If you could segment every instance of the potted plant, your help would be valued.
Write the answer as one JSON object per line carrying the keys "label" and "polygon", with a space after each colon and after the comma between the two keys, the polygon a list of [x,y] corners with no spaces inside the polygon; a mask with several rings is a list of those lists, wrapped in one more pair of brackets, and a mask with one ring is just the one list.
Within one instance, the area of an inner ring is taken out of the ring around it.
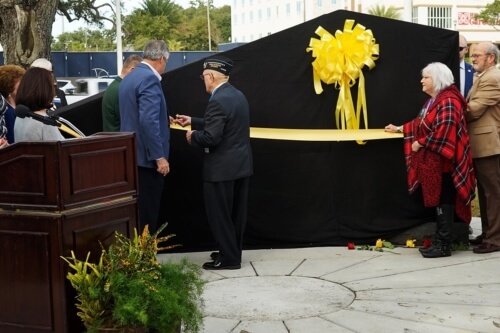
{"label": "potted plant", "polygon": [[156,257],[158,250],[169,249],[178,245],[159,248],[158,244],[170,239],[173,235],[158,238],[158,234],[166,227],[164,223],[154,235],[150,235],[147,225],[140,236],[135,229],[134,237],[130,239],[115,231],[115,242],[106,249],[101,245],[102,251],[99,261],[95,263],[89,262],[90,252],[84,261],[76,258],[73,252],[70,258],[63,258],[69,265],[71,270],[66,276],[77,293],[76,300],[77,314],[83,321],[89,333],[100,332],[159,332],[163,333],[180,332],[181,324],[185,332],[198,332],[202,322],[202,311],[203,303],[201,296],[205,282],[201,278],[200,268],[184,258],[179,262],[159,263]]}

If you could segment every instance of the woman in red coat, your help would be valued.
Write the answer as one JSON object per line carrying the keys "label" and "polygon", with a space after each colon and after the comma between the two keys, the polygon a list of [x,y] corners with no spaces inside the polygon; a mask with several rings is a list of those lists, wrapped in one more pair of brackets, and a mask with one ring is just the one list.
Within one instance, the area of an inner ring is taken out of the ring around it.
{"label": "woman in red coat", "polygon": [[408,177],[409,192],[412,193],[421,185],[425,207],[436,207],[437,218],[436,227],[436,239],[433,245],[427,249],[419,249],[423,256],[427,258],[434,258],[451,256],[452,226],[455,214],[466,223],[470,223],[471,217],[471,201],[475,195],[475,180],[468,136],[464,115],[466,108],[466,101],[454,84],[453,74],[447,66],[441,63],[431,63],[422,70],[422,90],[430,96],[416,118],[402,126],[386,125],[385,130],[391,132],[404,132],[404,148]]}

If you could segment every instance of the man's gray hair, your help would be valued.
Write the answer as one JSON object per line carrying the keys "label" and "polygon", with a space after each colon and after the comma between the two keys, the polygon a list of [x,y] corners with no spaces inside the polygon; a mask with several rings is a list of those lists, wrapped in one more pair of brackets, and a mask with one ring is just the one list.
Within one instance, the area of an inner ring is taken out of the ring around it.
{"label": "man's gray hair", "polygon": [[452,71],[448,67],[442,63],[435,62],[427,65],[422,71],[422,75],[425,76],[427,75],[432,77],[433,83],[433,89],[436,94],[450,86],[454,83],[454,79]]}
{"label": "man's gray hair", "polygon": [[486,50],[486,54],[493,54],[495,58],[495,63],[497,63],[499,59],[500,55],[500,51],[497,46],[493,43],[489,42],[486,43],[487,47]]}
{"label": "man's gray hair", "polygon": [[157,60],[161,58],[161,57],[165,57],[167,59],[169,58],[169,54],[170,54],[167,46],[164,41],[160,40],[150,40],[146,45],[143,52],[143,58],[146,59],[153,60]]}

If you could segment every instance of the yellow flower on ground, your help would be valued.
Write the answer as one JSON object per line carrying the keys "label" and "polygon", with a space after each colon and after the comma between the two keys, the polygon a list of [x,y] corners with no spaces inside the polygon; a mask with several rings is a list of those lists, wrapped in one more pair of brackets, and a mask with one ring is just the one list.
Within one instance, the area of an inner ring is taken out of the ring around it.
{"label": "yellow flower on ground", "polygon": [[406,247],[412,248],[416,247],[415,246],[416,239],[408,239],[406,242]]}
{"label": "yellow flower on ground", "polygon": [[376,248],[380,248],[384,247],[384,241],[382,239],[378,239],[376,242],[375,246]]}

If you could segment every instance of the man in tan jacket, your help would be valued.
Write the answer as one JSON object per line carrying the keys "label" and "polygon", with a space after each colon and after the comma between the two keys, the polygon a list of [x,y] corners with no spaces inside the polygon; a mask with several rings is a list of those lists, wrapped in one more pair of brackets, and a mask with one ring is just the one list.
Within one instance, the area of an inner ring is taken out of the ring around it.
{"label": "man in tan jacket", "polygon": [[475,47],[471,58],[475,73],[473,85],[467,97],[468,104],[466,118],[478,188],[479,201],[482,224],[482,234],[475,239],[471,240],[471,244],[480,245],[473,249],[473,253],[487,253],[500,251],[500,70],[496,66],[500,53],[499,49],[491,42],[481,42]]}

